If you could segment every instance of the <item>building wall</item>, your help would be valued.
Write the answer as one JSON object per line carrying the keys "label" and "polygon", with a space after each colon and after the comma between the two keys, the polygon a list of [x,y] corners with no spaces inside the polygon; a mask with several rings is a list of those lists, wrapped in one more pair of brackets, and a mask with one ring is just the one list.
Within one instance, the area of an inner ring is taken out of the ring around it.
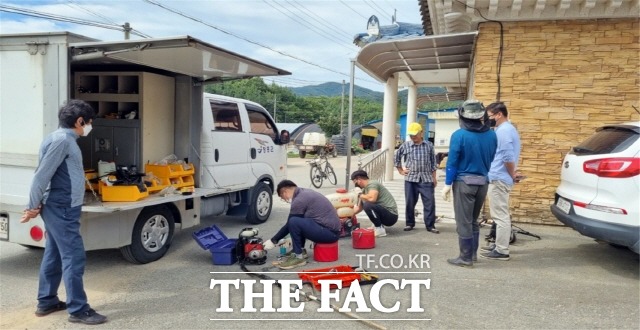
{"label": "building wall", "polygon": [[[560,224],[550,212],[548,207],[553,203],[555,190],[559,183],[561,165],[563,158],[570,149],[591,134],[595,128],[604,124],[639,120],[640,116],[631,106],[640,106],[639,59],[639,35],[640,28],[638,19],[610,19],[606,20],[585,20],[530,22],[504,22],[504,43],[501,76],[501,98],[510,112],[510,119],[520,132],[522,143],[522,152],[518,170],[529,177],[520,184],[515,185],[512,194],[512,215],[515,222]],[[479,26],[479,35],[474,56],[474,96],[486,105],[496,100],[498,87],[496,76],[498,52],[500,44],[500,26],[496,23],[484,23]]]}
{"label": "building wall", "polygon": [[433,112],[429,114],[430,118],[435,120],[435,127],[434,148],[436,153],[443,152],[448,152],[449,148],[450,140],[451,135],[458,129],[460,128],[459,124],[459,120],[457,116],[457,111],[452,111],[450,112]]}

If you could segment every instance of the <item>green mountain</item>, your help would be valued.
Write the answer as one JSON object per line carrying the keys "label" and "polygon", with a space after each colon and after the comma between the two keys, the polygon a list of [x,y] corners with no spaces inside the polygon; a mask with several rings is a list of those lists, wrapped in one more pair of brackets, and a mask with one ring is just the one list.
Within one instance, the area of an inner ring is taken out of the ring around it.
{"label": "green mountain", "polygon": [[[298,96],[325,96],[329,97],[342,96],[343,90],[343,85],[340,83],[332,82],[322,83],[323,84],[290,88],[291,91]],[[354,97],[364,98],[379,102],[383,102],[383,93],[374,91],[366,88],[360,87],[356,85],[354,89]],[[348,97],[349,93],[350,84],[346,83],[344,86],[344,92],[345,98]]]}
{"label": "green mountain", "polygon": [[[342,96],[343,90],[343,86],[341,83],[331,82],[323,83],[323,84],[289,88],[296,96],[324,96],[331,97]],[[382,103],[384,98],[384,93],[375,91],[355,85],[354,90],[354,97],[368,99],[372,101]],[[419,87],[418,94],[441,94],[446,92],[446,88],[436,87],[425,87],[420,89]],[[398,97],[401,104],[405,104],[408,92],[406,89],[398,92]],[[349,94],[349,84],[347,82],[344,86],[345,99]]]}

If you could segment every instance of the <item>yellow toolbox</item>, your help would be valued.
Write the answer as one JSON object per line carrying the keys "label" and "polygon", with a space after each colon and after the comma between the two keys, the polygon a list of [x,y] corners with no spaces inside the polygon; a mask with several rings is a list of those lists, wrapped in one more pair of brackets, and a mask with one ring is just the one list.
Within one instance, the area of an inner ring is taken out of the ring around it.
{"label": "yellow toolbox", "polygon": [[147,189],[150,194],[155,193],[160,191],[168,186],[169,186],[169,180],[165,178],[160,178],[154,175],[150,177],[148,176],[143,179],[143,181],[145,184]]}
{"label": "yellow toolbox", "polygon": [[171,164],[163,165],[145,164],[145,173],[152,174],[159,179],[161,183],[152,183],[150,191],[151,193],[161,190],[166,186],[171,185],[178,189],[185,187],[189,187],[194,186],[195,182],[193,176],[195,172],[194,165],[191,163],[187,164]]}
{"label": "yellow toolbox", "polygon": [[113,185],[115,186],[102,185],[101,190],[102,200],[106,202],[128,202],[141,200],[149,195],[149,191],[144,187],[136,185]]}
{"label": "yellow toolbox", "polygon": [[171,164],[163,165],[145,164],[145,173],[152,172],[156,176],[160,178],[169,178],[187,176],[192,176],[195,172],[193,163],[187,164]]}
{"label": "yellow toolbox", "polygon": [[86,191],[90,191],[92,190],[97,192],[99,190],[98,177],[98,172],[92,169],[86,169],[84,170],[85,176],[85,189]]}

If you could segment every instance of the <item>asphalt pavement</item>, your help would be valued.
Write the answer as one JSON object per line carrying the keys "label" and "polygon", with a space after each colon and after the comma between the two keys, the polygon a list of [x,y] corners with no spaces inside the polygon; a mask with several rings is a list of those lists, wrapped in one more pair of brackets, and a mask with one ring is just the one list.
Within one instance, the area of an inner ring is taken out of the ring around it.
{"label": "asphalt pavement", "polygon": [[[457,237],[453,221],[443,221],[438,224],[441,234],[433,234],[418,226],[414,231],[403,232],[403,222],[387,229],[388,236],[376,239],[376,248],[368,250],[354,250],[350,237],[339,240],[339,261],[329,263],[310,262],[299,270],[348,265],[360,265],[378,276],[384,285],[363,285],[360,290],[346,288],[338,291],[338,299],[329,300],[329,292],[319,298],[337,306],[351,308],[351,314],[319,311],[321,303],[306,300],[301,311],[282,312],[288,301],[293,309],[301,304],[283,297],[284,290],[257,282],[255,292],[271,289],[274,312],[260,311],[264,306],[262,299],[244,300],[248,290],[239,283],[238,289],[229,286],[229,299],[225,298],[218,281],[259,280],[243,273],[237,264],[228,266],[211,265],[211,253],[200,248],[190,235],[194,231],[216,223],[228,237],[236,237],[242,228],[251,227],[241,218],[219,217],[205,220],[197,227],[178,231],[168,254],[160,260],[146,265],[133,265],[124,260],[117,249],[87,252],[85,285],[91,306],[109,317],[109,323],[89,328],[116,329],[164,328],[187,329],[211,328],[230,329],[369,329],[373,328],[406,329],[442,328],[559,329],[605,328],[610,329],[640,329],[639,257],[633,252],[593,241],[568,228],[555,226],[519,225],[525,230],[539,235],[541,239],[519,234],[511,249],[511,261],[479,260],[472,269],[449,266],[446,259],[457,255]],[[61,311],[39,319],[34,316],[41,250],[26,248],[12,243],[0,242],[0,329],[48,329],[89,327],[67,322],[67,314]],[[265,224],[257,226],[263,239],[271,237],[288,216],[288,205],[275,196],[272,217]],[[275,280],[297,280],[297,269],[284,273],[271,265],[278,253],[269,251],[267,264],[246,266]],[[289,159],[289,177],[303,187],[311,188],[306,160]],[[330,160],[336,169],[341,186],[346,177],[345,156]],[[330,185],[318,190],[325,194],[332,193],[336,187]],[[232,312],[215,311],[227,303]],[[482,227],[482,236],[488,233],[488,227]],[[304,286],[304,292],[313,292],[309,286]],[[410,285],[410,280],[424,285]],[[387,312],[397,304],[397,311]],[[358,160],[352,158],[352,169]],[[64,298],[64,285],[59,295]],[[217,284],[211,289],[212,280]]]}

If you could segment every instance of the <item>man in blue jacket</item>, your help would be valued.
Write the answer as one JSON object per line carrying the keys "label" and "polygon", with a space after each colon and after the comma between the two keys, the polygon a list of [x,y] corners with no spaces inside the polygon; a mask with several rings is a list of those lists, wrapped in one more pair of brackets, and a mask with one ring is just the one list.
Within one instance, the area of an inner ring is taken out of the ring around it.
{"label": "man in blue jacket", "polygon": [[497,141],[496,134],[490,128],[484,106],[478,100],[468,100],[458,109],[460,129],[454,132],[451,137],[446,172],[445,186],[442,192],[443,198],[448,201],[451,197],[452,189],[456,225],[459,238],[459,257],[446,260],[451,264],[459,266],[473,266],[473,261],[477,259],[477,251],[479,244],[479,225],[477,221],[488,190],[488,175],[497,147]]}
{"label": "man in blue jacket", "polygon": [[[70,100],[58,110],[59,128],[47,136],[40,146],[39,162],[31,185],[29,203],[21,219],[22,224],[40,215],[44,222],[47,235],[44,253],[39,276],[38,303],[35,315],[40,317],[66,309],[70,315],[69,322],[92,325],[106,322],[107,318],[91,309],[83,285],[83,279],[86,257],[80,230],[81,210],[84,198],[85,184],[82,156],[76,140],[81,136],[87,136],[91,130],[95,112],[88,103],[80,100]],[[59,300],[57,291],[63,279],[67,296],[66,303]]]}

